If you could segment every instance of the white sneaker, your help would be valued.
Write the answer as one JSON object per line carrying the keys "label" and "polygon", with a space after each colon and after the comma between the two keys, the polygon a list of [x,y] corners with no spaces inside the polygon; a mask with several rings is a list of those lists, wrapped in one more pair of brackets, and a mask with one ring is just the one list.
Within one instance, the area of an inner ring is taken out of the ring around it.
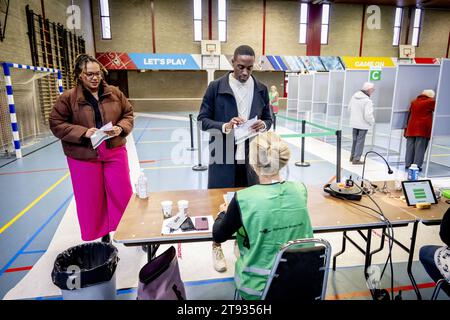
{"label": "white sneaker", "polygon": [[221,246],[214,246],[212,247],[213,263],[214,269],[218,272],[223,272],[227,270],[225,257],[224,256]]}
{"label": "white sneaker", "polygon": [[234,256],[235,254],[236,258],[239,258],[240,256],[240,252],[238,244],[236,240],[234,242]]}

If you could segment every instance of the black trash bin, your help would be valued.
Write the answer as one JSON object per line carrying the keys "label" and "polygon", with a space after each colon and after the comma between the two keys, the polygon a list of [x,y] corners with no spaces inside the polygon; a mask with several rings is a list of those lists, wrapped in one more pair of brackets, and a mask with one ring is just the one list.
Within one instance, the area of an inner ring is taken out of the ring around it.
{"label": "black trash bin", "polygon": [[116,296],[116,286],[115,271],[119,260],[117,248],[110,243],[92,242],[72,247],[59,254],[55,261],[51,276],[53,283],[61,289],[63,298],[65,300],[114,300]]}

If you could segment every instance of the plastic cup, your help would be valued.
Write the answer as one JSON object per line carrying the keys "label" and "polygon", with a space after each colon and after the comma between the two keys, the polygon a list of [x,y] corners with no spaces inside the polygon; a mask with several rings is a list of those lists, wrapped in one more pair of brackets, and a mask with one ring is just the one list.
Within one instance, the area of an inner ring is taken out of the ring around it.
{"label": "plastic cup", "polygon": [[163,214],[164,218],[168,218],[172,216],[172,208],[173,202],[171,201],[162,201],[161,204]]}
{"label": "plastic cup", "polygon": [[186,216],[188,215],[188,211],[189,201],[185,200],[179,200],[177,204],[178,204],[178,208],[180,212],[183,212]]}

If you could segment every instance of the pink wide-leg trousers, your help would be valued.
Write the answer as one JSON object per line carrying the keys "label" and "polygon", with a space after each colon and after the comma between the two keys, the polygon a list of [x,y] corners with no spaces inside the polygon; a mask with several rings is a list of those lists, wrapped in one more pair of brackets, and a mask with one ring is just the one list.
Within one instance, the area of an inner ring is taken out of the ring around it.
{"label": "pink wide-leg trousers", "polygon": [[67,157],[75,198],[78,218],[81,231],[81,236],[84,241],[89,241],[97,239],[116,229],[132,194],[132,188],[130,180],[127,151],[125,146],[118,147],[111,149],[106,149],[106,144],[104,141],[98,148],[98,158],[93,160],[79,160]]}

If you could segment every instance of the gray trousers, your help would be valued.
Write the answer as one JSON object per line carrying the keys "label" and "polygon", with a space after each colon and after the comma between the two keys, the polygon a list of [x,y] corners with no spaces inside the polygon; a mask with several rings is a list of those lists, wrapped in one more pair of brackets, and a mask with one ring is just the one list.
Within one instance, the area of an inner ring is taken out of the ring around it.
{"label": "gray trousers", "polygon": [[408,137],[406,146],[405,165],[407,167],[411,166],[411,164],[416,164],[420,168],[422,167],[426,150],[429,142],[429,139],[422,137]]}
{"label": "gray trousers", "polygon": [[353,128],[353,142],[351,152],[351,159],[354,160],[360,160],[362,154],[364,149],[365,139],[368,130],[358,129]]}

